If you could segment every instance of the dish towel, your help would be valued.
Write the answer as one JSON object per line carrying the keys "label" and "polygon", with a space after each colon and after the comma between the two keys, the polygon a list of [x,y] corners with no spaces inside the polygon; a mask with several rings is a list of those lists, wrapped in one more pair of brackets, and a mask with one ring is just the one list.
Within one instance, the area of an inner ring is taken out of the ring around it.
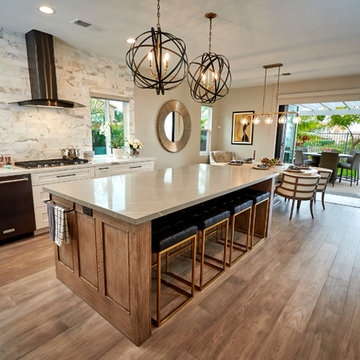
{"label": "dish towel", "polygon": [[69,234],[68,228],[67,213],[67,209],[60,206],[49,203],[47,205],[49,224],[50,236],[51,240],[55,242],[59,247],[64,243],[68,244],[70,239]]}

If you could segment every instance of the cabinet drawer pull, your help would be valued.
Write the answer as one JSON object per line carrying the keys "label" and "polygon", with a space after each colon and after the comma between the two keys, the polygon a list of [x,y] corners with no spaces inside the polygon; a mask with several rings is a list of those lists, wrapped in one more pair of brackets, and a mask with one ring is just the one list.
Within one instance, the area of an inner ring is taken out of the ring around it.
{"label": "cabinet drawer pull", "polygon": [[99,170],[107,170],[110,168],[108,167],[103,167],[101,168],[97,169]]}
{"label": "cabinet drawer pull", "polygon": [[143,166],[141,165],[137,166],[130,166],[129,169],[140,168]]}
{"label": "cabinet drawer pull", "polygon": [[1,181],[0,184],[4,184],[11,183],[21,182],[28,181],[28,178],[20,178],[22,179],[17,179],[9,180]]}
{"label": "cabinet drawer pull", "polygon": [[63,175],[58,175],[55,177],[60,178],[74,176],[77,174],[67,174]]}

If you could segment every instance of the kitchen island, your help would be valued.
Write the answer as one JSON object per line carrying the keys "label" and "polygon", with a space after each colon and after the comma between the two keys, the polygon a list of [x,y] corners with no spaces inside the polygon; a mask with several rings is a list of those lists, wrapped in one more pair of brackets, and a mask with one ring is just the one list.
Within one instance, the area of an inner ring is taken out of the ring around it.
{"label": "kitchen island", "polygon": [[43,188],[51,194],[53,202],[69,208],[68,219],[71,242],[60,247],[55,246],[55,255],[56,273],[58,278],[138,346],[151,336],[151,220],[217,197],[248,187],[270,192],[270,203],[268,217],[268,233],[271,221],[274,182],[278,173],[266,170],[258,170],[248,167],[197,165],[102,178],[49,185]]}

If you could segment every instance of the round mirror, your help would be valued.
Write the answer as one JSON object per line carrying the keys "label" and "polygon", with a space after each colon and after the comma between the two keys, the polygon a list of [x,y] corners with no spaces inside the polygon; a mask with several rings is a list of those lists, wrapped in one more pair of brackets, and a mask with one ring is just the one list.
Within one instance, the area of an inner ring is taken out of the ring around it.
{"label": "round mirror", "polygon": [[184,123],[183,118],[180,113],[179,113],[175,111],[171,111],[166,117],[164,123],[164,129],[166,137],[172,142],[176,142],[180,140],[182,136],[184,128]]}
{"label": "round mirror", "polygon": [[183,149],[186,145],[190,137],[191,129],[191,121],[189,113],[183,103],[175,100],[171,100],[164,104],[161,108],[158,115],[156,128],[158,137],[161,144],[168,152],[177,152]]}

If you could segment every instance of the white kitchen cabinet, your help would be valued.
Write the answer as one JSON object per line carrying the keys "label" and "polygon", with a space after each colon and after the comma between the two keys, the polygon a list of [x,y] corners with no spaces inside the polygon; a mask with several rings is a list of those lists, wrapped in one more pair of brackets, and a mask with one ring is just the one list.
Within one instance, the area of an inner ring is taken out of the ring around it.
{"label": "white kitchen cabinet", "polygon": [[99,166],[95,166],[95,178],[105,177],[112,176],[112,169],[111,171],[112,165],[97,165]]}
{"label": "white kitchen cabinet", "polygon": [[154,161],[149,161],[145,162],[134,162],[127,164],[117,164],[112,166],[111,169],[111,173],[114,177],[114,175],[118,175],[137,172],[148,171],[154,170]]}

